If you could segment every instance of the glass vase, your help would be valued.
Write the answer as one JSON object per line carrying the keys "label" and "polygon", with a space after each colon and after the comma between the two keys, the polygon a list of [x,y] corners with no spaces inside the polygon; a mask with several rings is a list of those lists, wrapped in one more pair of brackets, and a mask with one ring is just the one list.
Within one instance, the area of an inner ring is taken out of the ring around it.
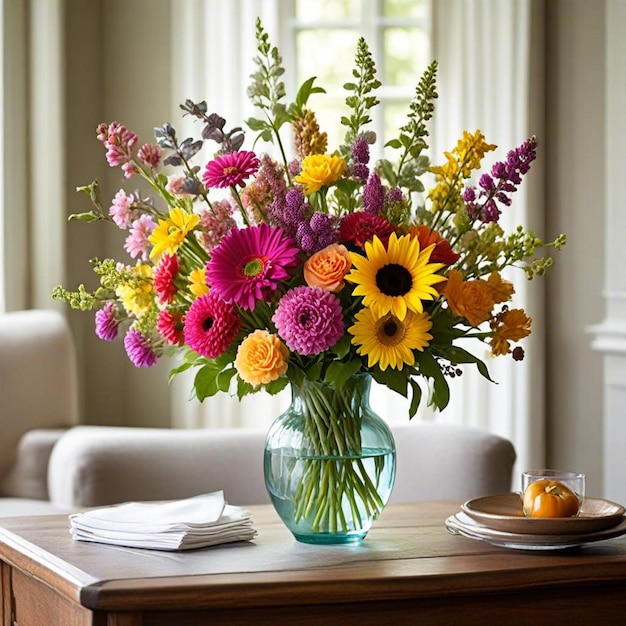
{"label": "glass vase", "polygon": [[292,385],[292,402],[288,409],[272,425],[267,435],[264,458],[265,483],[272,502],[278,514],[297,540],[305,543],[326,544],[358,543],[365,537],[387,502],[394,483],[396,462],[395,443],[388,425],[369,407],[370,377],[366,374],[359,374],[348,379],[340,388],[323,382],[305,380],[301,386]]}

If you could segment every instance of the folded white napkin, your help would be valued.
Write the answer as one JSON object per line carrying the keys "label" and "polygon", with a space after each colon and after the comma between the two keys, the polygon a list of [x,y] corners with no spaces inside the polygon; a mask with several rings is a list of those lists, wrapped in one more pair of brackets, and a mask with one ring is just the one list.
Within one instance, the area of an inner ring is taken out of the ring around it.
{"label": "folded white napkin", "polygon": [[177,501],[157,502],[131,502],[70,515],[70,531],[73,539],[133,547],[166,550],[182,550],[209,546],[230,542],[252,540],[256,535],[250,514],[239,507],[229,505],[225,502],[223,492],[219,491]]}

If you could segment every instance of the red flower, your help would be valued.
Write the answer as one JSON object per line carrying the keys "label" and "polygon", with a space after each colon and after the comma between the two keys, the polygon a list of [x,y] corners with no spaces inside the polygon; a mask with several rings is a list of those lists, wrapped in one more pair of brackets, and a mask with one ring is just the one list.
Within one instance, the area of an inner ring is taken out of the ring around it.
{"label": "red flower", "polygon": [[339,228],[339,234],[342,241],[347,244],[353,244],[363,249],[365,242],[373,240],[374,234],[378,236],[382,243],[386,246],[390,235],[395,230],[393,225],[384,218],[378,215],[363,211],[349,213],[342,217]]}
{"label": "red flower", "polygon": [[414,226],[411,230],[411,235],[418,238],[421,250],[435,243],[435,247],[432,252],[429,261],[432,263],[442,263],[447,266],[454,264],[461,256],[453,250],[450,244],[447,240],[440,237],[439,233],[424,225],[418,227]]}
{"label": "red flower", "polygon": [[166,309],[159,311],[157,322],[157,330],[165,339],[170,344],[176,346],[180,346],[184,345],[184,327],[182,315],[173,314]]}
{"label": "red flower", "polygon": [[157,294],[158,299],[160,303],[165,303],[170,304],[179,288],[175,284],[175,279],[179,270],[179,262],[177,256],[164,254],[156,268],[153,281],[153,286]]}

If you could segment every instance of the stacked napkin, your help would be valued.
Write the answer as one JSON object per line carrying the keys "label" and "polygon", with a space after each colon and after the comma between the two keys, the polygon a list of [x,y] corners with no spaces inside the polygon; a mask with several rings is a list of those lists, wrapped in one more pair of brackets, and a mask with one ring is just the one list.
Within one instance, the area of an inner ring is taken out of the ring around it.
{"label": "stacked napkin", "polygon": [[132,547],[165,550],[185,550],[238,541],[248,541],[257,536],[249,513],[239,507],[228,505],[224,499],[223,492],[219,491],[177,501],[159,502],[132,502],[70,515],[70,531],[73,539]]}

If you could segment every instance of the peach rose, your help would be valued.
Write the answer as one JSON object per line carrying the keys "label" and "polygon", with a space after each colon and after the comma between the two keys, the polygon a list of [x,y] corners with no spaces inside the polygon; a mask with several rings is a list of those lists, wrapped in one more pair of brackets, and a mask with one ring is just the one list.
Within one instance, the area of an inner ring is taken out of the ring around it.
{"label": "peach rose", "polygon": [[348,250],[343,244],[332,244],[312,255],[304,264],[304,278],[309,287],[319,287],[327,291],[338,293],[344,286],[344,278],[351,268],[351,262]]}
{"label": "peach rose", "polygon": [[287,359],[289,355],[289,350],[277,335],[272,334],[265,330],[257,329],[243,340],[238,349],[235,361],[235,367],[241,379],[256,387],[276,380],[287,371]]}

